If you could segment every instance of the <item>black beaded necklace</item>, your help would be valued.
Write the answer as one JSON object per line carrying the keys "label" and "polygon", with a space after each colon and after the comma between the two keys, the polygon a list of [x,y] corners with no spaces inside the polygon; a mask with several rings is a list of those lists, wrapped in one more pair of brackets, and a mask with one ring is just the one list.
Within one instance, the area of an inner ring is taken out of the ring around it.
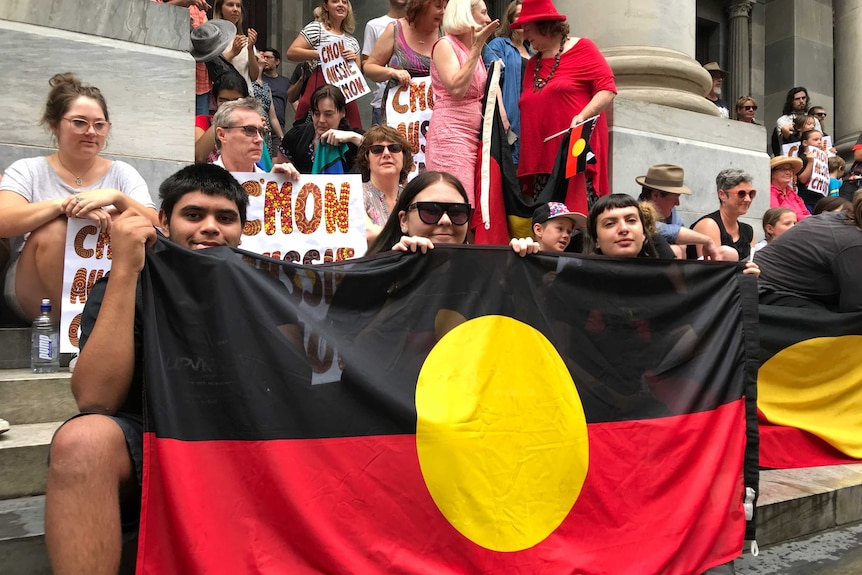
{"label": "black beaded necklace", "polygon": [[540,69],[542,64],[541,51],[537,56],[536,66],[534,70],[533,80],[534,84],[534,92],[538,92],[548,84],[554,75],[559,65],[562,54],[568,37],[567,35],[562,35],[559,49],[555,56],[553,65],[551,67],[548,75],[545,79],[540,77]]}

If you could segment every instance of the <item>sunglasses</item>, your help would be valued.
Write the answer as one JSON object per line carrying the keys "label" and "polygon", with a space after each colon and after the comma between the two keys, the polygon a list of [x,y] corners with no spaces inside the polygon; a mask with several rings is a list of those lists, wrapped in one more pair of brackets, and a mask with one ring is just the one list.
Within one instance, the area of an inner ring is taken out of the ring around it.
{"label": "sunglasses", "polygon": [[266,139],[269,135],[269,131],[264,128],[250,125],[245,125],[243,126],[232,126],[224,127],[224,129],[241,129],[246,137],[254,138],[258,134],[262,139]]}
{"label": "sunglasses", "polygon": [[420,220],[427,225],[437,225],[445,212],[448,216],[453,225],[460,226],[466,224],[469,220],[471,215],[472,209],[470,205],[466,203],[442,202],[418,202],[410,204],[407,208],[408,212],[414,209],[417,210]]}
{"label": "sunglasses", "polygon": [[[756,190],[747,191],[743,190],[739,190],[734,194],[741,200],[747,196],[753,201],[757,193]],[[727,191],[724,192],[730,197],[731,193]]]}
{"label": "sunglasses", "polygon": [[369,146],[369,150],[372,154],[379,155],[383,153],[386,148],[390,153],[394,154],[402,152],[403,148],[402,144],[395,144],[390,144],[386,145],[378,144],[374,144]]}
{"label": "sunglasses", "polygon": [[827,117],[827,113],[823,112],[819,112],[817,113],[811,114],[819,118],[825,118]]}
{"label": "sunglasses", "polygon": [[749,111],[755,111],[759,108],[758,107],[757,105],[746,105],[744,106],[740,106],[740,109],[743,109]]}

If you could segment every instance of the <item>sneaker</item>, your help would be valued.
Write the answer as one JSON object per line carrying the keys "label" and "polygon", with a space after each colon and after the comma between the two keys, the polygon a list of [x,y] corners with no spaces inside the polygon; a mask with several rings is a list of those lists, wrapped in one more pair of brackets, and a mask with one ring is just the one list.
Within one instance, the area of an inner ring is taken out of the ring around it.
{"label": "sneaker", "polygon": [[69,363],[68,368],[70,373],[74,372],[74,368],[75,368],[78,357],[78,355],[74,355],[71,359]]}
{"label": "sneaker", "polygon": [[10,429],[10,425],[9,422],[4,419],[0,419],[0,434],[4,433]]}

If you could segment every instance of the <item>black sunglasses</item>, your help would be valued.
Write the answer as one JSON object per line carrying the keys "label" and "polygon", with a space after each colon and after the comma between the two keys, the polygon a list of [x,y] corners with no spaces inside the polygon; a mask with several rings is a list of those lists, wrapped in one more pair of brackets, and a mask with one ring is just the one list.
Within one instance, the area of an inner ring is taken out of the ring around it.
{"label": "black sunglasses", "polygon": [[472,209],[470,205],[466,203],[442,202],[418,202],[410,204],[407,208],[408,212],[414,209],[417,210],[420,220],[427,225],[437,225],[445,212],[452,224],[458,226],[466,224],[469,220],[471,215]]}
{"label": "black sunglasses", "polygon": [[745,106],[740,106],[740,109],[751,110],[757,111],[758,107],[757,105],[743,105]]}
{"label": "black sunglasses", "polygon": [[378,144],[374,144],[369,146],[369,150],[372,154],[379,155],[383,153],[384,149],[388,149],[389,152],[393,154],[402,152],[403,148],[402,144],[390,144],[386,145]]}

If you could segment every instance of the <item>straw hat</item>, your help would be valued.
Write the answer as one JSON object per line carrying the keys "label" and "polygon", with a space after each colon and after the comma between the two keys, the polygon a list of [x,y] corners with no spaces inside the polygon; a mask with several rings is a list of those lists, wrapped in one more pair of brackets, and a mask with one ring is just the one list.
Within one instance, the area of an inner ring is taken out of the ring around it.
{"label": "straw hat", "polygon": [[788,164],[792,167],[794,172],[798,172],[802,167],[803,163],[801,159],[796,157],[782,156],[776,156],[770,159],[770,171],[774,171],[777,167]]}
{"label": "straw hat", "polygon": [[721,68],[717,62],[709,62],[702,67],[710,73],[718,73],[724,77],[728,75],[727,71]]}

